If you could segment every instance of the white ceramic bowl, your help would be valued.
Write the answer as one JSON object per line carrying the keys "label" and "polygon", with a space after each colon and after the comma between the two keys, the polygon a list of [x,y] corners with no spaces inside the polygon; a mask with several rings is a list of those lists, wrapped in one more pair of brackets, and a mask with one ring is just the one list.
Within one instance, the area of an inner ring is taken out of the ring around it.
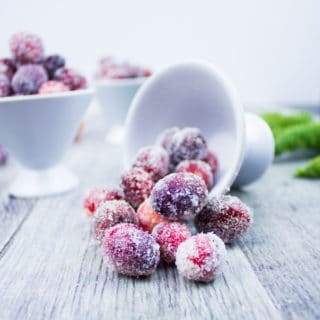
{"label": "white ceramic bowl", "polygon": [[96,91],[99,102],[105,116],[106,125],[109,128],[117,126],[123,126],[125,121],[128,110],[133,98],[137,91],[147,78],[134,78],[132,79],[98,80],[96,83]]}
{"label": "white ceramic bowl", "polygon": [[[125,158],[125,166],[129,166],[138,149],[143,146],[155,143],[157,135],[164,129],[174,126],[182,127],[189,126],[200,128],[208,140],[209,146],[217,155],[219,160],[219,167],[215,179],[215,185],[211,192],[215,194],[221,194],[228,191],[238,175],[240,168],[244,165],[243,159],[250,159],[250,163],[254,170],[245,165],[244,177],[236,186],[240,186],[252,182],[263,174],[272,161],[273,157],[273,138],[270,130],[260,118],[254,115],[249,116],[249,123],[245,119],[241,101],[236,91],[224,75],[209,63],[200,61],[193,61],[176,64],[168,67],[154,75],[139,91],[132,102],[126,121],[126,128],[124,148]],[[246,139],[246,132],[253,133],[245,128],[247,123],[254,126],[261,140],[259,144],[264,145],[264,157],[255,158],[255,154],[249,157],[245,152],[255,152],[255,146],[248,148],[245,143],[253,139]]]}
{"label": "white ceramic bowl", "polygon": [[77,183],[77,179],[67,170],[59,166],[62,159],[66,151],[71,144],[74,138],[79,125],[84,114],[88,107],[93,95],[93,90],[89,89],[73,91],[54,94],[22,96],[0,98],[0,140],[14,156],[24,168],[13,184],[10,191],[13,195],[21,197],[30,197],[48,195],[69,190],[75,187]]}

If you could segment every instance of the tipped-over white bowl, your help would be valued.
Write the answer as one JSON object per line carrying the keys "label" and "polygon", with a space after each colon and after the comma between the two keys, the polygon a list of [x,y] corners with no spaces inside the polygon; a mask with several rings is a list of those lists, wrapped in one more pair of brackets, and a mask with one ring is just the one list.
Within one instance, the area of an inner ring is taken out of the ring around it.
{"label": "tipped-over white bowl", "polygon": [[21,171],[11,186],[10,191],[11,194],[18,197],[33,197],[44,196],[59,193],[73,189],[78,183],[77,178],[69,171],[61,165],[61,161],[72,142],[82,118],[88,107],[94,91],[90,89],[73,91],[54,94],[22,96],[0,98],[0,140],[15,157],[22,167]]}
{"label": "tipped-over white bowl", "polygon": [[139,77],[141,78],[123,79],[98,80],[96,83],[96,89],[98,100],[104,114],[106,126],[108,129],[107,137],[106,138],[107,142],[115,144],[120,144],[123,139],[124,124],[129,107],[137,91],[147,78]]}
{"label": "tipped-over white bowl", "polygon": [[215,178],[215,185],[211,192],[216,195],[228,192],[238,175],[236,186],[240,186],[252,182],[262,175],[272,162],[274,147],[274,141],[269,127],[257,116],[250,114],[245,117],[240,99],[235,90],[225,76],[209,63],[196,61],[176,64],[166,68],[154,75],[141,89],[134,98],[127,116],[124,148],[125,160],[125,166],[129,166],[138,149],[143,146],[155,143],[157,135],[167,128],[174,126],[183,127],[190,126],[200,128],[207,138],[210,149],[214,151],[218,157],[219,165]]}

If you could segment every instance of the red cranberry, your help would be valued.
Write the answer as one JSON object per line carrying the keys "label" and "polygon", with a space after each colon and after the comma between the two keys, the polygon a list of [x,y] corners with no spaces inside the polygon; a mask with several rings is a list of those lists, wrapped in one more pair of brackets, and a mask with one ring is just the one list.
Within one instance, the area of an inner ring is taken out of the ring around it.
{"label": "red cranberry", "polygon": [[191,232],[188,226],[185,224],[177,222],[164,222],[157,225],[153,230],[152,234],[155,238],[157,242],[160,246],[161,258],[165,261],[169,263],[174,262],[176,254],[178,247],[182,242],[191,237]]}
{"label": "red cranberry", "polygon": [[121,223],[108,230],[105,235],[102,246],[103,253],[109,263],[118,273],[129,276],[150,276],[156,269],[160,259],[160,255],[159,246],[151,235],[133,224]]}
{"label": "red cranberry", "polygon": [[99,206],[94,216],[93,225],[93,229],[94,235],[97,240],[102,240],[107,229],[115,225],[123,222],[137,224],[137,219],[136,214],[134,210],[126,201],[122,200],[111,200],[103,203]]}
{"label": "red cranberry", "polygon": [[251,210],[239,199],[237,197],[224,195],[217,197],[211,197],[202,210],[195,219],[195,226],[199,232],[213,232],[221,238],[226,243],[231,242],[245,234],[252,222],[252,217]]}
{"label": "red cranberry", "polygon": [[216,276],[220,274],[225,261],[226,251],[224,243],[219,237],[212,233],[204,234],[200,233],[188,239],[180,244],[177,250],[176,257],[176,265],[179,273],[184,277],[192,281],[207,282],[212,281]]}
{"label": "red cranberry", "polygon": [[124,192],[126,200],[136,209],[144,200],[148,198],[154,185],[154,183],[151,177],[147,172],[140,168],[132,168],[123,174],[121,178],[121,186]]}
{"label": "red cranberry", "polygon": [[169,160],[167,152],[160,146],[148,146],[139,150],[135,159],[132,165],[134,167],[140,168],[149,173],[155,182],[166,175],[168,171]]}
{"label": "red cranberry", "polygon": [[187,173],[173,173],[158,181],[152,191],[150,198],[151,204],[154,210],[161,215],[171,220],[184,219],[189,219],[195,216],[203,207],[207,198],[208,192],[204,181],[199,177],[193,174]]}
{"label": "red cranberry", "polygon": [[203,161],[199,160],[183,160],[176,168],[176,172],[188,172],[196,175],[202,178],[206,185],[208,189],[209,190],[210,190],[213,184],[213,175],[211,169],[209,165]]}
{"label": "red cranberry", "polygon": [[38,36],[22,32],[21,33],[17,33],[12,36],[10,40],[10,46],[13,57],[18,61],[22,63],[34,63],[38,62],[42,59],[44,51],[41,39]]}

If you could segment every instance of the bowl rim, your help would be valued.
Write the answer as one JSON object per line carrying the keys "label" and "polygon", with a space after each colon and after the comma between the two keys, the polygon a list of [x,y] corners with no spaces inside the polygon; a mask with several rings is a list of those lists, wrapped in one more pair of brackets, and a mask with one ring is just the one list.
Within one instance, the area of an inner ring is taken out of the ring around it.
{"label": "bowl rim", "polygon": [[209,60],[201,59],[192,59],[172,64],[163,68],[162,70],[153,75],[149,81],[140,89],[132,101],[128,111],[125,123],[125,136],[123,146],[124,156],[123,158],[125,167],[127,167],[132,159],[130,159],[129,150],[130,131],[132,127],[132,120],[143,96],[158,78],[162,76],[174,68],[177,68],[187,66],[196,66],[202,68],[210,69],[214,75],[223,85],[230,98],[232,109],[235,115],[237,137],[239,137],[238,142],[234,151],[235,156],[229,168],[223,177],[223,185],[219,184],[219,189],[214,186],[209,195],[218,195],[228,193],[239,172],[244,158],[245,148],[245,125],[244,110],[239,93],[226,75]]}
{"label": "bowl rim", "polygon": [[61,98],[65,97],[82,96],[93,95],[95,91],[94,88],[85,88],[87,89],[82,89],[70,91],[58,92],[59,93],[41,94],[21,95],[15,96],[1,97],[0,100],[0,105],[3,103],[12,103],[24,101],[46,100],[49,99]]}
{"label": "bowl rim", "polygon": [[142,84],[146,81],[152,77],[152,75],[148,77],[124,78],[125,79],[99,79],[95,81],[95,85],[96,87],[113,86],[118,86],[137,85]]}

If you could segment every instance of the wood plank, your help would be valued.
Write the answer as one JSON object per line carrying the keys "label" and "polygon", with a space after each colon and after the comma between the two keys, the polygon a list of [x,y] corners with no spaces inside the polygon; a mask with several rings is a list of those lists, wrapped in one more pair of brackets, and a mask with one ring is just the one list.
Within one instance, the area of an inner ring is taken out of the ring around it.
{"label": "wood plank", "polygon": [[320,235],[319,231],[320,219],[319,201],[320,187],[319,181],[291,178],[295,168],[304,162],[299,162],[284,163],[280,162],[273,166],[266,176],[260,181],[241,192],[236,193],[255,209],[255,222],[253,227],[245,238],[240,242],[240,246],[252,265],[258,277],[270,296],[273,302],[281,311],[283,317],[287,319],[320,319],[320,275],[319,271],[320,259]]}
{"label": "wood plank", "polygon": [[17,166],[11,158],[7,165],[0,167],[0,257],[9,246],[11,241],[14,237],[30,214],[36,200],[31,200],[16,199],[9,197],[7,191],[7,187],[12,178],[16,173]]}

